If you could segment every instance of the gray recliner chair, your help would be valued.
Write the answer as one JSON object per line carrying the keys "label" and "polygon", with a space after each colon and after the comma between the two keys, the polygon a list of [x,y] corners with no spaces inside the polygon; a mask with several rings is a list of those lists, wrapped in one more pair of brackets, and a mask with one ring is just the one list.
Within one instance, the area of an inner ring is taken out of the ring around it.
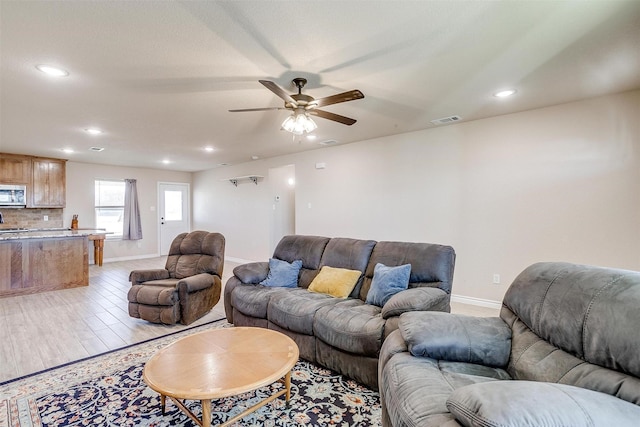
{"label": "gray recliner chair", "polygon": [[640,417],[640,272],[556,262],[548,262],[531,265],[517,277],[505,295],[499,317],[480,318],[439,312],[414,312],[401,314],[398,328],[385,340],[380,354],[379,375],[383,427],[533,426],[559,427],[564,426],[639,426]]}
{"label": "gray recliner chair", "polygon": [[225,237],[221,234],[204,231],[195,231],[188,233],[183,233],[177,236],[172,243],[164,269],[135,270],[130,273],[129,279],[132,285],[128,293],[128,308],[130,316],[143,319],[154,323],[173,324],[179,322],[186,325],[190,324],[210,311],[220,299],[221,291],[221,280],[224,263]]}

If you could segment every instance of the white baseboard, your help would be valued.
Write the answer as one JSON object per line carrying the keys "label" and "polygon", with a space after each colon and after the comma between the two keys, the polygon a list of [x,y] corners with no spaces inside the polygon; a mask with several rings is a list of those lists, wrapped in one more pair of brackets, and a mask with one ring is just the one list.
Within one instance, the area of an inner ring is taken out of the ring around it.
{"label": "white baseboard", "polygon": [[142,259],[146,259],[160,257],[160,254],[156,253],[157,254],[152,254],[140,255],[124,257],[110,258],[104,258],[103,263],[113,262],[124,261],[137,260]]}
{"label": "white baseboard", "polygon": [[479,306],[491,308],[495,309],[499,309],[502,307],[502,303],[498,301],[483,299],[452,294],[451,301],[466,304]]}
{"label": "white baseboard", "polygon": [[257,261],[243,259],[234,257],[231,257],[225,256],[225,260],[228,261],[241,264],[245,264],[255,262]]}

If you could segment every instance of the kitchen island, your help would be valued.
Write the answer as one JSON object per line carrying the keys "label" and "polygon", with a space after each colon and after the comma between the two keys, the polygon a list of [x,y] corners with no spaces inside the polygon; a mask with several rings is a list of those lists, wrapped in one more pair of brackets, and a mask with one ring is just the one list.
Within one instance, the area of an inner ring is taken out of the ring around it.
{"label": "kitchen island", "polygon": [[11,233],[4,230],[0,233],[0,298],[10,296],[21,295],[89,285],[88,250],[89,237],[98,234],[105,234],[102,230],[40,229],[38,230],[17,230]]}

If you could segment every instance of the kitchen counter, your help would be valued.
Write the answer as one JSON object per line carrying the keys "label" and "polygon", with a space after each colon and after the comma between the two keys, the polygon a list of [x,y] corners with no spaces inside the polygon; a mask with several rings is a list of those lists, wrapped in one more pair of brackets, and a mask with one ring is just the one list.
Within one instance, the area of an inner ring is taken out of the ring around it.
{"label": "kitchen counter", "polygon": [[100,229],[79,229],[73,230],[65,228],[56,228],[54,229],[36,229],[4,230],[0,229],[0,241],[6,240],[29,239],[56,238],[83,237],[87,237],[91,235],[105,235],[110,233]]}
{"label": "kitchen counter", "polygon": [[14,296],[89,285],[88,250],[88,240],[100,239],[93,242],[104,242],[105,235],[109,234],[105,230],[87,229],[74,230],[60,228],[58,229],[4,230],[0,231],[0,297]]}

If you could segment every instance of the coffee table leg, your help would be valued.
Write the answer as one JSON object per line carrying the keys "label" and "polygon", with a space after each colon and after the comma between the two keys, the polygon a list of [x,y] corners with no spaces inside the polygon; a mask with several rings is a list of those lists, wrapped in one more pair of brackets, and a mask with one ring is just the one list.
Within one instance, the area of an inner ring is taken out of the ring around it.
{"label": "coffee table leg", "polygon": [[161,394],[160,396],[161,404],[161,411],[162,415],[165,415],[165,408],[166,400],[166,396]]}
{"label": "coffee table leg", "polygon": [[202,426],[205,427],[210,427],[211,425],[211,400],[205,399],[201,401],[202,409]]}
{"label": "coffee table leg", "polygon": [[285,376],[286,399],[286,407],[288,408],[290,407],[291,387],[291,371],[289,371]]}

